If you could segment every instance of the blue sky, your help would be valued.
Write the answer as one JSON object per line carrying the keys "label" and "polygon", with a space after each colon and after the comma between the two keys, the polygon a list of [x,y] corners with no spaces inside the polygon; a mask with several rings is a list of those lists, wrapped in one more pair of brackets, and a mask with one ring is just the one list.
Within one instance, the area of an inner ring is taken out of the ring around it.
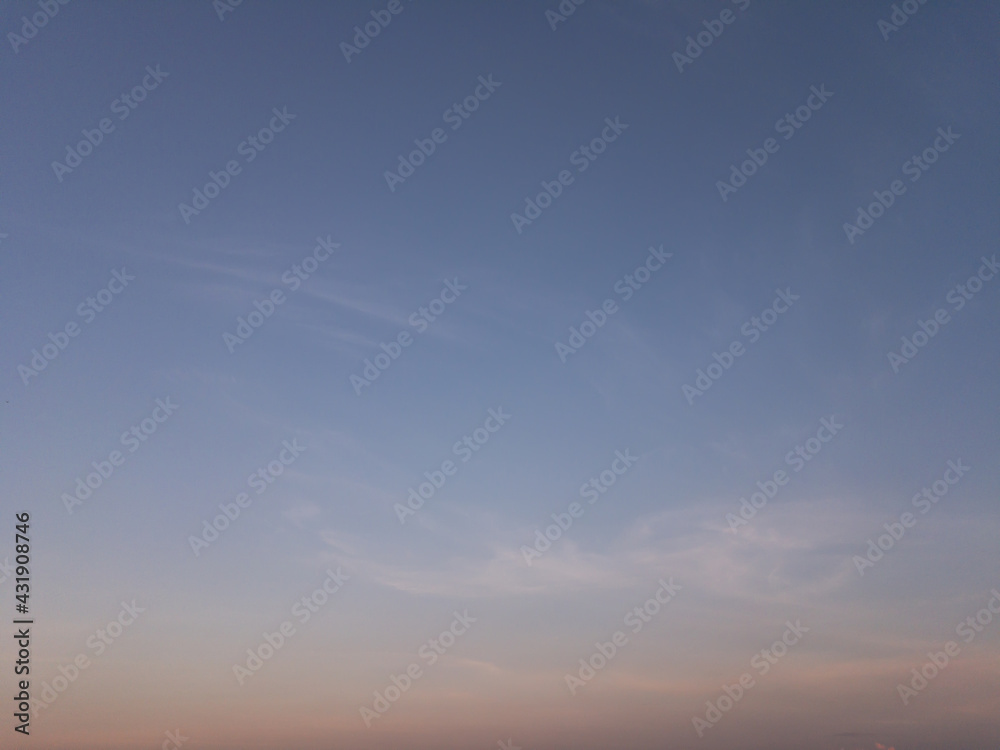
{"label": "blue sky", "polygon": [[[38,684],[50,679],[126,601],[148,602],[148,613],[32,723],[38,747],[133,747],[184,726],[192,747],[394,747],[494,746],[503,738],[534,747],[717,747],[995,747],[997,626],[987,627],[919,697],[904,705],[896,687],[997,588],[997,283],[997,3],[927,3],[887,34],[892,4],[586,2],[552,28],[557,3],[376,3],[243,3],[221,17],[209,1],[177,4],[67,3],[29,40],[4,47],[0,252],[3,263],[4,510],[32,512]],[[352,578],[259,674],[241,686],[232,669],[334,566]],[[563,677],[670,575],[683,589],[580,694],[569,694]],[[814,628],[760,685],[702,737],[691,720],[797,617]],[[464,608],[480,619],[428,675],[368,728],[358,711]],[[959,458],[972,468],[863,576],[852,560]],[[746,525],[732,530],[725,517],[779,469],[792,478]],[[531,567],[519,551],[574,501],[586,510]],[[403,524],[395,506],[448,459],[458,470]],[[404,330],[413,342],[359,395],[350,380]],[[271,316],[231,353],[223,338],[277,288],[284,294]],[[71,513],[62,497],[118,449],[124,462]],[[618,308],[564,363],[555,348],[610,298]],[[746,349],[692,404],[682,390],[737,340]],[[627,449],[638,458],[592,506],[579,491]],[[942,308],[948,320],[896,373],[888,357]],[[197,556],[190,541],[244,491],[251,503]],[[818,433],[824,417],[845,425],[799,472],[785,456]],[[893,203],[853,243],[844,228],[898,179]],[[511,220],[565,169],[572,179],[528,226]],[[453,446],[485,425],[491,408],[511,415],[465,462]],[[627,301],[614,287],[648,260],[651,248],[670,256]],[[385,175],[439,128],[433,152],[392,190]],[[23,367],[71,322],[80,328],[44,369],[25,378]],[[100,143],[69,173],[52,167],[107,117]],[[234,161],[223,189],[194,217],[178,208]],[[0,10],[0,31],[17,34],[39,4],[8,1]],[[281,276],[328,244],[338,245],[295,290]],[[96,314],[78,313],[117,273],[135,276]],[[391,21],[348,61],[342,48],[372,18]],[[798,297],[757,337],[743,333],[781,295]],[[711,28],[722,31],[681,72],[673,56]],[[247,478],[277,460],[281,473],[259,494]],[[419,330],[410,317],[438,298],[445,312]],[[121,96],[146,81],[145,97],[122,120]],[[753,173],[723,200],[718,186],[735,169]],[[121,435],[153,418],[133,453]],[[265,127],[282,125],[261,150],[245,144]],[[93,724],[86,713],[122,715],[120,729]],[[452,107],[480,91],[475,110],[457,121]],[[603,152],[583,163],[579,150],[604,134]],[[742,166],[752,156],[774,138],[764,165]],[[911,160],[929,148],[934,160],[917,174]],[[156,422],[157,398],[179,407]],[[305,449],[281,464],[284,441]]]}

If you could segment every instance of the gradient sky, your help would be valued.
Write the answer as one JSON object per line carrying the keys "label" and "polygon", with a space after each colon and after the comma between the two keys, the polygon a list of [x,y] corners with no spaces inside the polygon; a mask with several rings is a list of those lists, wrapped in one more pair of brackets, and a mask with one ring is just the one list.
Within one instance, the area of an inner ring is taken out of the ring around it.
{"label": "gradient sky", "polygon": [[[586,1],[560,22],[557,2],[409,2],[348,62],[341,46],[390,4],[246,1],[221,16],[210,0],[176,3],[70,2],[23,44],[10,39],[41,6],[16,0],[1,4],[0,233],[3,404],[0,559],[14,561],[13,512],[32,513],[32,694],[83,653],[92,661],[32,722],[30,740],[13,733],[11,637],[2,638],[3,746],[74,750],[159,747],[177,729],[186,749],[457,748],[789,750],[993,750],[1000,745],[1000,617],[966,643],[955,630],[998,590],[998,278],[958,305],[961,286],[998,253],[998,2],[929,2],[889,32],[892,3]],[[897,688],[951,639],[961,652],[905,706]],[[242,685],[232,670],[288,619],[296,633]],[[369,729],[360,712],[414,662],[423,674]],[[565,680],[619,629],[628,643],[574,695]],[[448,459],[458,470],[403,524],[395,506]],[[792,478],[745,524],[733,529],[726,517],[780,469]],[[521,550],[576,501],[585,512],[529,567]],[[854,558],[908,510],[916,521],[863,576]],[[618,310],[564,363],[555,348],[609,298]],[[693,723],[745,672],[756,684],[701,737]],[[285,300],[232,354],[223,339],[276,288]],[[404,330],[412,341],[360,396],[350,380]],[[535,221],[518,229],[511,217],[565,169],[573,179]],[[117,449],[125,461],[71,513],[63,497]],[[896,373],[888,357],[942,308],[949,321]],[[197,556],[190,540],[245,491],[253,502]],[[385,174],[439,127],[444,136],[414,173],[390,190]],[[682,390],[737,340],[745,350],[692,404]],[[718,184],[771,137],[778,149],[725,201]],[[432,666],[419,650],[466,610],[476,621]],[[852,243],[844,226],[897,180],[901,195]],[[810,629],[765,675],[750,663],[786,631],[787,620]],[[339,567],[348,580],[304,625],[291,612]],[[634,635],[622,618],[657,592],[661,579],[681,589]],[[99,656],[90,639],[133,600],[146,610]],[[593,505],[580,487],[610,468],[618,450],[638,458]],[[239,171],[197,216],[179,209],[231,160]],[[649,258],[650,247],[672,255],[626,302],[614,287]],[[913,497],[945,476],[949,460],[971,467],[925,515]],[[511,415],[465,463],[453,447],[486,423],[490,408]],[[258,495],[247,478],[277,459],[285,441],[306,448]],[[281,277],[312,254],[319,238],[339,245],[295,291]],[[721,15],[732,22],[680,71],[674,55]],[[108,133],[71,173],[52,167],[105,119]],[[410,320],[455,281],[467,288],[423,331]],[[71,322],[78,334],[36,375],[21,369]],[[760,337],[745,334],[779,291],[799,296]],[[833,93],[787,138],[775,124],[810,101],[811,87]],[[797,472],[794,455],[831,418],[844,426]],[[581,172],[579,149],[608,131],[605,118],[628,126]],[[179,407],[139,443],[121,436],[154,413],[159,399]],[[274,108],[295,116],[259,153],[243,143],[272,122]],[[99,312],[79,311],[122,271],[135,277]],[[465,120],[447,111],[482,88],[480,77],[500,84]],[[168,74],[131,110],[119,98],[150,78],[146,67]],[[923,172],[909,160],[942,141],[938,128],[958,136]],[[7,634],[15,589],[8,576],[0,585]]]}

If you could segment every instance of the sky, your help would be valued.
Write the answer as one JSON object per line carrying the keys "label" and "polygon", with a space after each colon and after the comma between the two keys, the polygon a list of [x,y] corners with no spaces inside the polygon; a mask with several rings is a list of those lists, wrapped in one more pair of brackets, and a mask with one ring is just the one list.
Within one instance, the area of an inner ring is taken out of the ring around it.
{"label": "sky", "polygon": [[[0,5],[0,118],[1,522],[3,748],[360,749],[994,750],[1000,743],[1000,601],[998,425],[998,2],[827,3],[625,0],[509,2],[106,2],[9,0]],[[17,614],[17,523],[26,517],[28,612]]]}

